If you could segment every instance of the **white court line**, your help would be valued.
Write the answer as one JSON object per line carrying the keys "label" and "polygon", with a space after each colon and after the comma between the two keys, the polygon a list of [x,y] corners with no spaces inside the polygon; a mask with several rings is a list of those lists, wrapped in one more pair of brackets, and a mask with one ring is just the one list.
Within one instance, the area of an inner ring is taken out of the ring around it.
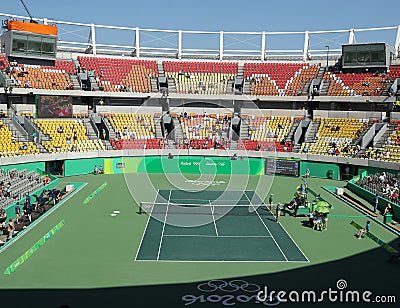
{"label": "white court line", "polygon": [[166,222],[167,220],[168,210],[170,202],[171,194],[172,191],[170,189],[168,200],[167,207],[165,215],[163,227],[161,236],[159,246],[157,257],[157,260],[159,260],[160,253],[164,235]]}
{"label": "white court line", "polygon": [[283,263],[281,262],[289,263],[309,263],[306,261],[296,261],[268,260],[264,260],[266,261],[258,260],[170,260],[166,259],[158,260],[142,259],[144,260],[136,260],[139,262],[154,262],[175,263]]}
{"label": "white court line", "polygon": [[218,230],[217,228],[215,219],[213,210],[211,202],[211,200],[209,200],[210,209],[212,216],[215,229],[216,234],[217,238],[219,236],[218,234]]}
{"label": "white court line", "polygon": [[152,213],[153,209],[154,209],[154,205],[156,201],[159,194],[159,188],[158,190],[153,203],[153,207],[150,214],[148,215],[148,219],[146,224],[145,229],[142,235],[140,243],[137,251],[135,257],[134,261],[137,261],[137,257],[139,253],[144,237],[145,233],[146,233],[147,229]]}
{"label": "white court line", "polygon": [[[271,236],[276,245],[284,257],[287,262],[288,260],[286,256],[280,247],[272,234],[269,230],[262,218],[257,211],[256,207],[255,210],[255,211],[257,215],[260,219],[262,223],[266,229],[267,231]],[[255,207],[251,202],[249,198],[245,192],[244,194],[248,200],[250,205],[254,207]]]}
{"label": "white court line", "polygon": [[[284,227],[281,223],[280,221],[278,222],[279,224],[285,232],[295,245],[301,253],[306,259],[308,261],[298,261],[301,262],[310,262],[310,261],[304,253],[293,239],[291,236]],[[264,203],[260,197],[255,191],[255,194],[257,194],[258,198]],[[271,212],[274,218],[276,218],[274,214],[272,212],[271,210]],[[289,260],[288,262],[290,262]]]}
{"label": "white court line", "polygon": [[251,236],[253,235],[248,236],[242,235],[244,236],[238,235],[229,235],[225,236],[219,235],[218,236],[212,235],[200,235],[192,234],[194,235],[176,234],[167,234],[163,236],[166,237],[198,237],[217,238],[257,238],[271,238],[271,236]]}

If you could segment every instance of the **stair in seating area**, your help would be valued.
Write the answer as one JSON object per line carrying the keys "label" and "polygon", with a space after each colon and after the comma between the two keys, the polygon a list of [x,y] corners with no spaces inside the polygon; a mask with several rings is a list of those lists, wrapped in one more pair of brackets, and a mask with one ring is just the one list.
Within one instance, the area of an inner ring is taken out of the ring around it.
{"label": "stair in seating area", "polygon": [[158,85],[158,79],[156,77],[152,77],[150,80],[151,86],[151,92],[155,93],[158,92],[159,92]]}
{"label": "stair in seating area", "polygon": [[238,141],[234,140],[231,140],[230,143],[230,150],[237,150],[238,148]]}
{"label": "stair in seating area", "polygon": [[300,153],[299,152],[301,148],[301,144],[295,144],[292,149],[292,152],[296,153]]}
{"label": "stair in seating area", "polygon": [[295,121],[290,130],[288,134],[285,139],[285,142],[292,142],[294,135],[300,123],[300,121],[298,120],[296,121]]}
{"label": "stair in seating area", "polygon": [[326,70],[326,67],[320,66],[322,67],[319,67],[318,73],[316,79],[318,80],[322,80]]}
{"label": "stair in seating area", "polygon": [[79,81],[77,75],[69,74],[70,80],[74,87],[74,90],[81,90],[81,86]]}
{"label": "stair in seating area", "polygon": [[14,125],[11,118],[2,118],[3,123],[5,124],[12,133],[12,136],[16,138],[18,142],[28,142],[29,137],[27,133],[23,135]]}
{"label": "stair in seating area", "polygon": [[176,93],[176,85],[174,80],[170,78],[167,78],[168,86],[168,92],[171,93]]}
{"label": "stair in seating area", "polygon": [[161,115],[156,115],[154,116],[155,130],[155,136],[157,139],[161,139],[164,138],[163,134],[161,118]]}
{"label": "stair in seating area", "polygon": [[163,65],[162,60],[158,59],[157,61],[157,65],[159,77],[165,77],[165,73]]}
{"label": "stair in seating area", "polygon": [[311,84],[311,80],[307,80],[302,90],[301,95],[303,96],[307,96],[309,92],[309,89]]}
{"label": "stair in seating area", "polygon": [[328,93],[331,81],[332,80],[326,79],[328,80],[322,80],[321,83],[319,95],[322,96],[326,96]]}
{"label": "stair in seating area", "polygon": [[182,129],[181,125],[178,119],[174,117],[173,119],[174,131],[175,141],[182,139],[185,137],[183,132]]}
{"label": "stair in seating area", "polygon": [[397,125],[392,124],[388,124],[387,130],[386,131],[381,137],[378,141],[375,146],[377,148],[383,147],[387,142],[388,138],[393,131],[394,131],[397,126]]}
{"label": "stair in seating area", "polygon": [[242,118],[240,125],[240,134],[239,139],[242,140],[248,140],[249,138],[249,123],[247,118]]}
{"label": "stair in seating area", "polygon": [[109,140],[113,140],[113,139],[117,138],[117,134],[109,121],[107,117],[104,117],[103,119],[102,117],[104,125],[106,126],[109,133]]}
{"label": "stair in seating area", "polygon": [[83,118],[82,121],[86,129],[87,133],[88,134],[86,134],[89,139],[94,140],[99,138],[93,128],[90,122],[90,119],[86,118]]}
{"label": "stair in seating area", "polygon": [[251,95],[251,80],[246,80],[245,78],[243,88],[243,94],[247,95]]}
{"label": "stair in seating area", "polygon": [[112,150],[113,150],[113,148],[109,140],[102,140],[102,141],[105,146],[105,148],[107,151]]}
{"label": "stair in seating area", "polygon": [[316,138],[316,135],[318,131],[319,127],[321,123],[321,122],[318,121],[318,122],[313,121],[311,124],[311,127],[309,132],[307,136],[306,137],[305,142],[307,143],[311,143],[315,142]]}

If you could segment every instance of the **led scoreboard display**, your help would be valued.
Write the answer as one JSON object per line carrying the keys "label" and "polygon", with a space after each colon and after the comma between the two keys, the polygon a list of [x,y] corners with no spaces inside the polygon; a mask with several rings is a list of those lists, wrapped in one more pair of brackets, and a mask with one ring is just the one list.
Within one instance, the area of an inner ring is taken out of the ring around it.
{"label": "led scoreboard display", "polygon": [[299,172],[300,162],[298,159],[282,158],[278,158],[273,157],[269,158],[266,158],[265,171],[266,174],[276,174],[294,176],[299,176]]}
{"label": "led scoreboard display", "polygon": [[342,45],[342,67],[346,69],[347,68],[361,68],[386,67],[390,65],[391,56],[394,52],[394,48],[386,43],[373,43],[367,44],[352,44]]}

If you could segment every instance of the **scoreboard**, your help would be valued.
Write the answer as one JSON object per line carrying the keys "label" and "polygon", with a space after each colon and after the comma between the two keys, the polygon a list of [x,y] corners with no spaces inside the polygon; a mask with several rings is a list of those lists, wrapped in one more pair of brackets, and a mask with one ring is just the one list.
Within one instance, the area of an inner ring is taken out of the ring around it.
{"label": "scoreboard", "polygon": [[276,174],[294,176],[296,177],[300,175],[299,174],[300,160],[296,159],[286,158],[278,158],[273,157],[269,158],[266,158],[265,171],[266,174]]}
{"label": "scoreboard", "polygon": [[391,56],[394,52],[394,47],[391,46],[385,43],[371,43],[367,44],[350,44],[342,45],[342,68],[370,68],[388,67],[390,64]]}

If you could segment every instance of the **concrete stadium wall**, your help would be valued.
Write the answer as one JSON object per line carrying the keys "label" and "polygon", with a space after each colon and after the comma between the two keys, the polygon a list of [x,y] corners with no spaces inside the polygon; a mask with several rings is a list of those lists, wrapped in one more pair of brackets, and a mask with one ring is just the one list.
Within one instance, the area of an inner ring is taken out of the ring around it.
{"label": "concrete stadium wall", "polygon": [[280,116],[301,117],[306,117],[308,111],[304,110],[298,110],[278,109],[256,109],[244,108],[240,111],[242,115],[259,116]]}
{"label": "concrete stadium wall", "polygon": [[313,114],[314,118],[349,118],[370,119],[374,119],[381,120],[387,115],[383,112],[373,112],[351,111],[340,111],[320,110],[315,110]]}
{"label": "concrete stadium wall", "polygon": [[157,113],[161,113],[162,111],[162,107],[146,106],[96,106],[96,111],[99,113],[137,113],[142,114],[151,113],[149,114]]}

